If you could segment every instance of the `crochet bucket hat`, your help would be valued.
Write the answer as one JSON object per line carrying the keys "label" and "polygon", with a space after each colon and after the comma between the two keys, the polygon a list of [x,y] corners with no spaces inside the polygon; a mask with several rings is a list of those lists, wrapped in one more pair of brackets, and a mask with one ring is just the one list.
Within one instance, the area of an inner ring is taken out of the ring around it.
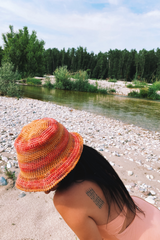
{"label": "crochet bucket hat", "polygon": [[46,191],[52,188],[59,182],[74,168],[78,161],[81,155],[83,147],[83,140],[81,136],[77,133],[69,133],[65,127],[61,124],[55,120],[51,118],[45,118],[41,119],[35,120],[34,121],[23,127],[21,132],[15,141],[14,145],[16,149],[20,172],[17,179],[16,183],[16,187],[24,191],[32,192],[41,191]]}

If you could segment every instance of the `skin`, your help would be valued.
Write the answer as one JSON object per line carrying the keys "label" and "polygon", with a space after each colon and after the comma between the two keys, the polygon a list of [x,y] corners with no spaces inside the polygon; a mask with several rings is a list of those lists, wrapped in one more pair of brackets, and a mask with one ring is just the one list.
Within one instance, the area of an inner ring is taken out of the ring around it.
{"label": "skin", "polygon": [[[68,225],[76,234],[80,240],[103,240],[99,232],[97,225],[102,225],[106,224],[114,219],[118,216],[120,212],[118,208],[115,204],[111,204],[111,213],[108,220],[107,218],[108,214],[108,206],[105,199],[104,195],[100,187],[96,183],[88,181],[84,181],[82,182],[73,184],[68,188],[62,191],[58,190],[56,186],[50,190],[45,192],[47,195],[51,191],[56,191],[53,201],[55,206],[57,210]],[[128,211],[126,220],[120,232],[124,231],[126,227],[130,225],[134,218],[134,214]]]}

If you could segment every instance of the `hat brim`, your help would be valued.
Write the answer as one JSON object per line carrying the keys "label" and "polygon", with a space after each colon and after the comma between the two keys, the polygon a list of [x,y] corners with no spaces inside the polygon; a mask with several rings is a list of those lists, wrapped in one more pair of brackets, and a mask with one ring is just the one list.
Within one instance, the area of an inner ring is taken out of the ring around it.
{"label": "hat brim", "polygon": [[16,187],[21,190],[23,191],[30,192],[36,192],[45,191],[49,190],[58,184],[64,177],[68,175],[68,174],[76,165],[80,158],[83,148],[83,140],[81,136],[77,133],[70,133],[70,137],[71,136],[74,143],[74,145],[72,150],[67,157],[59,162],[56,167],[53,168],[48,171],[43,177],[39,179],[35,178],[29,179],[24,177],[20,172],[16,181]]}

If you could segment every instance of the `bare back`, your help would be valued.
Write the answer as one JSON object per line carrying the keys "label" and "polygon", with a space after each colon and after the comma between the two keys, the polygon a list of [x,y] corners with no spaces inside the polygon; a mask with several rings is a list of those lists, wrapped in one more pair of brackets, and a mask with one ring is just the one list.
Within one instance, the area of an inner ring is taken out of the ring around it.
{"label": "bare back", "polygon": [[[81,240],[90,240],[88,239],[97,240],[102,239],[100,235],[98,230],[97,225],[102,225],[106,224],[116,218],[120,213],[118,206],[111,202],[110,215],[108,220],[108,206],[105,198],[101,188],[95,183],[90,181],[82,181],[84,182],[75,183],[65,190],[61,191],[56,191],[54,198],[54,202],[55,206],[63,218],[69,226],[76,234]],[[126,220],[120,232],[124,230],[134,219],[134,214],[128,211],[127,214]]]}

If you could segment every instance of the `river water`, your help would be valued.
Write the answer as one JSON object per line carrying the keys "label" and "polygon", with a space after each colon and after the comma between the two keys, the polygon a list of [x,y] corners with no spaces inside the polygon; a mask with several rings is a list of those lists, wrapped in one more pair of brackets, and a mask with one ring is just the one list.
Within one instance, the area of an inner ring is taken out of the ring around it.
{"label": "river water", "polygon": [[60,105],[64,105],[76,109],[83,110],[105,116],[111,118],[123,121],[123,122],[136,125],[146,129],[160,132],[160,101],[153,101],[138,99],[119,96],[111,95],[106,95],[100,94],[69,91],[51,89],[51,90],[42,87],[28,86],[21,86],[24,92],[24,96],[29,98],[38,99],[44,101],[50,101]]}

